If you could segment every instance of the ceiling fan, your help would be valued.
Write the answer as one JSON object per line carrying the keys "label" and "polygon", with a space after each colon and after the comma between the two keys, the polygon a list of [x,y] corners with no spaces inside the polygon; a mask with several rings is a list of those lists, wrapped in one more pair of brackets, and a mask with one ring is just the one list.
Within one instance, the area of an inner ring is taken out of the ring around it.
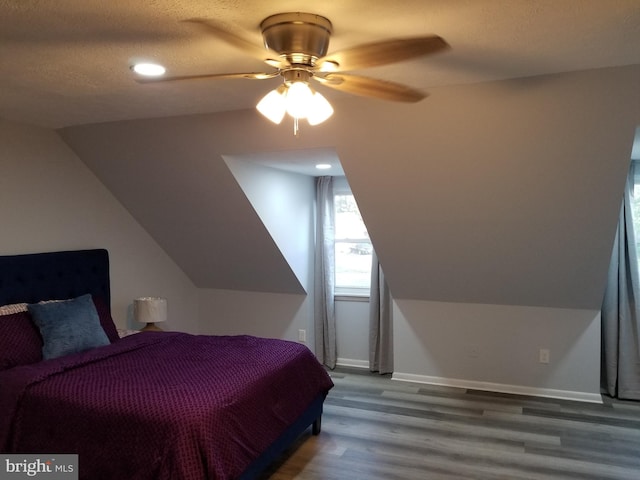
{"label": "ceiling fan", "polygon": [[297,12],[272,15],[263,20],[260,25],[265,46],[259,46],[209,19],[191,19],[186,21],[200,25],[216,37],[263,61],[275,70],[267,72],[216,74],[206,74],[137,79],[139,83],[166,82],[199,79],[232,78],[265,79],[281,76],[284,81],[282,85],[265,96],[257,106],[260,112],[275,123],[280,123],[286,111],[295,119],[294,129],[297,134],[297,120],[305,117],[312,125],[320,123],[333,113],[333,109],[323,96],[308,85],[312,79],[324,86],[352,94],[402,102],[417,102],[426,97],[425,93],[405,85],[342,72],[389,64],[446,50],[450,45],[437,35],[389,40],[366,44],[327,54],[333,25],[327,18],[314,14]]}

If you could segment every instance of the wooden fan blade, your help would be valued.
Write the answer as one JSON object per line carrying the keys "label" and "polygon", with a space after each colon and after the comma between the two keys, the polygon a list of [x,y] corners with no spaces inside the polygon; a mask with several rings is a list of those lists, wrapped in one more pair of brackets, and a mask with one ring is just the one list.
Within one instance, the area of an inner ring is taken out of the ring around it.
{"label": "wooden fan blade", "polygon": [[320,82],[325,86],[349,93],[362,96],[378,98],[386,100],[415,103],[425,98],[427,94],[401,84],[365,77],[346,74],[328,74],[323,76],[314,75],[312,78]]}
{"label": "wooden fan blade", "polygon": [[166,77],[139,77],[134,80],[139,83],[154,83],[178,81],[184,80],[207,79],[241,78],[254,79],[266,79],[275,77],[279,75],[278,71],[273,73],[241,73],[219,74],[203,74]]}
{"label": "wooden fan blade", "polygon": [[362,45],[330,54],[318,60],[315,66],[321,71],[347,71],[389,64],[425,55],[436,53],[450,48],[449,44],[439,36],[428,36],[411,38],[390,40]]}
{"label": "wooden fan blade", "polygon": [[257,45],[253,42],[236,34],[229,31],[221,25],[213,20],[207,19],[193,18],[182,21],[200,25],[213,35],[229,44],[238,48],[255,58],[259,59],[276,68],[285,68],[291,65],[286,59],[280,57],[278,53],[261,45]]}

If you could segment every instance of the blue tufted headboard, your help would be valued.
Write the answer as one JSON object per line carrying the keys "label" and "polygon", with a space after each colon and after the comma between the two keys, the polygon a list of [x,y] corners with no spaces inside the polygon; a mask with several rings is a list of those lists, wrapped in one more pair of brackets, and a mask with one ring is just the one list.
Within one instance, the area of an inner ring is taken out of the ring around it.
{"label": "blue tufted headboard", "polygon": [[0,305],[26,302],[33,303],[43,300],[73,298],[88,293],[98,296],[110,307],[109,253],[104,249],[86,250],[66,251],[6,256],[0,256]]}

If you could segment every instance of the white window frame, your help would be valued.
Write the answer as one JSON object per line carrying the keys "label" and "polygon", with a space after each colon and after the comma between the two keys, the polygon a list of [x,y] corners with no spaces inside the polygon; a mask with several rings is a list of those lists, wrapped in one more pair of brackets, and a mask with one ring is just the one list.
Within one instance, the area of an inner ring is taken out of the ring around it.
{"label": "white window frame", "polygon": [[[370,297],[370,287],[350,287],[338,286],[336,283],[335,288],[334,295],[337,299],[354,300],[359,299],[366,300]],[[351,189],[345,177],[334,177],[333,182],[333,189],[334,203],[336,195],[349,195],[353,196]],[[371,241],[370,238],[356,238],[342,239],[334,238],[334,248],[336,243],[365,243],[371,245]]]}

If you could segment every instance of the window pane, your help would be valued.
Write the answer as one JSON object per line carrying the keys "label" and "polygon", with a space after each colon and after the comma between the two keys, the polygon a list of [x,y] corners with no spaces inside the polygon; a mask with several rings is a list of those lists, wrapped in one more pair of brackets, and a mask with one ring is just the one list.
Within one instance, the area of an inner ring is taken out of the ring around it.
{"label": "window pane", "polygon": [[342,243],[337,241],[335,251],[335,263],[336,261],[335,275],[336,287],[345,287],[369,289],[370,287],[371,263],[372,261],[370,244]]}
{"label": "window pane", "polygon": [[370,284],[372,246],[365,226],[354,198],[352,194],[340,194],[334,196],[335,210],[335,276],[336,288],[353,288],[369,290]]}

